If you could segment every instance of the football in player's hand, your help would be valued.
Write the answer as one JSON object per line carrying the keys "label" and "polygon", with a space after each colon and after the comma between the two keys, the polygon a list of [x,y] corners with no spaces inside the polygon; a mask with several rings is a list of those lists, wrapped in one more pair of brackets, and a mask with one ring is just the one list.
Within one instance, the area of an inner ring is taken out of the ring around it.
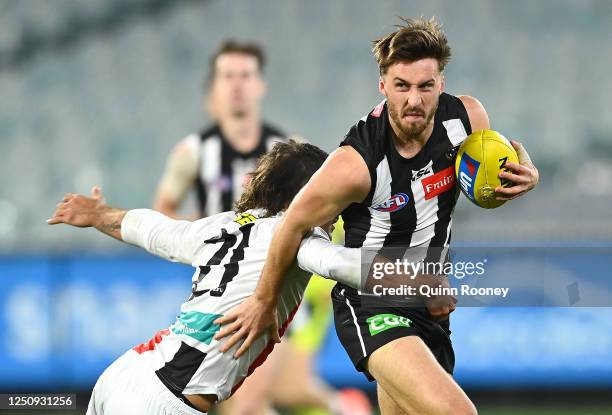
{"label": "football in player's hand", "polygon": [[504,204],[505,200],[497,200],[495,191],[496,187],[512,187],[512,182],[499,178],[500,171],[505,170],[505,163],[510,162],[519,163],[518,155],[508,140],[498,132],[491,130],[480,130],[469,135],[462,144],[458,152],[455,164],[457,179],[462,192],[476,205],[488,209],[496,208]]}

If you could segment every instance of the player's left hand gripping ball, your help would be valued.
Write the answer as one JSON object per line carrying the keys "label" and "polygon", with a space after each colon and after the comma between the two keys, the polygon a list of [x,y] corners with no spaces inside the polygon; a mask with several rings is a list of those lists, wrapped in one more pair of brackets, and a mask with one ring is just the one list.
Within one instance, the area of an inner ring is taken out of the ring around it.
{"label": "player's left hand gripping ball", "polygon": [[510,200],[521,196],[536,186],[539,180],[539,172],[531,160],[529,155],[521,143],[511,139],[511,144],[516,151],[519,159],[519,164],[511,162],[507,162],[505,166],[507,170],[502,170],[499,174],[500,179],[509,181],[514,184],[509,187],[498,187],[494,190],[497,194],[496,200]]}

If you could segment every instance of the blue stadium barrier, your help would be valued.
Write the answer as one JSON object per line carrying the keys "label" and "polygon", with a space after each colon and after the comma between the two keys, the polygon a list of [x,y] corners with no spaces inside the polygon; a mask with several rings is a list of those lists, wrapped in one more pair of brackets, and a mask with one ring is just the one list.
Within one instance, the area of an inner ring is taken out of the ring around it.
{"label": "blue stadium barrier", "polygon": [[[89,388],[108,364],[126,350],[151,338],[155,332],[170,325],[190,291],[192,268],[129,250],[125,254],[113,255],[74,254],[62,256],[0,256],[0,325],[2,329],[0,340],[0,389],[69,387],[74,388]],[[593,387],[612,386],[612,308],[517,307],[509,308],[474,307],[458,309],[452,316],[453,341],[457,358],[456,377],[460,384],[474,388],[519,387]],[[352,366],[331,328],[316,362],[320,374],[331,384],[373,387]]]}

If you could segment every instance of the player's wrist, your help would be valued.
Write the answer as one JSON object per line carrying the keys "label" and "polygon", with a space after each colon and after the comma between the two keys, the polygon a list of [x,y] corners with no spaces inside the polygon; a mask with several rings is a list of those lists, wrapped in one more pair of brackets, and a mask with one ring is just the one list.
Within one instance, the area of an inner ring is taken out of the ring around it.
{"label": "player's wrist", "polygon": [[254,299],[267,308],[274,308],[277,303],[277,295],[270,293],[264,291],[259,289],[256,289],[253,295]]}
{"label": "player's wrist", "polygon": [[95,208],[92,217],[92,226],[96,228],[99,231],[115,238],[119,240],[123,240],[121,231],[122,227],[122,223],[127,211],[123,209],[112,208],[112,207],[105,205],[100,205]]}
{"label": "player's wrist", "polygon": [[100,204],[96,206],[93,210],[91,219],[91,223],[92,227],[99,228],[104,226],[114,220],[112,213],[112,209],[109,206]]}

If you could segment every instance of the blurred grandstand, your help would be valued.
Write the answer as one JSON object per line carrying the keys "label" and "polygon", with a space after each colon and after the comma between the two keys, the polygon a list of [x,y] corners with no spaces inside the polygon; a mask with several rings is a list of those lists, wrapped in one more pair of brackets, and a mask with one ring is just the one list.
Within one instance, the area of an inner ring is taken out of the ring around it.
{"label": "blurred grandstand", "polygon": [[452,93],[470,93],[480,98],[489,111],[494,128],[523,141],[541,169],[542,183],[537,192],[502,210],[505,220],[512,220],[512,226],[500,223],[498,213],[482,212],[462,202],[456,217],[455,240],[501,239],[522,240],[608,240],[612,232],[612,127],[609,67],[612,62],[612,3],[603,0],[490,2],[477,0],[454,2],[385,2],[385,7],[367,2],[341,1],[280,1],[252,2],[129,0],[97,1],[58,0],[39,2],[4,0],[0,4],[0,155],[0,175],[6,179],[0,190],[0,249],[5,252],[24,250],[88,246],[104,248],[115,244],[67,229],[47,230],[43,221],[59,195],[69,191],[86,191],[92,183],[102,183],[111,202],[130,207],[149,205],[168,149],[181,137],[203,124],[199,102],[204,69],[209,55],[220,40],[229,36],[257,39],[267,46],[270,62],[266,76],[271,82],[266,114],[328,150],[334,148],[352,122],[381,100],[376,88],[376,68],[369,50],[369,41],[386,32],[397,21],[396,15],[436,15],[444,24],[455,55],[447,70],[447,89]]}
{"label": "blurred grandstand", "polygon": [[[335,148],[350,125],[381,100],[377,87],[377,69],[370,51],[370,41],[388,32],[399,16],[435,16],[444,24],[454,55],[446,72],[447,92],[477,96],[487,108],[494,129],[523,142],[540,170],[541,183],[536,191],[493,212],[477,209],[464,199],[459,204],[452,238],[459,244],[569,245],[610,244],[612,240],[612,81],[608,71],[612,64],[612,2],[604,0],[429,1],[425,2],[333,0],[290,1],[150,0],[64,0],[42,1],[0,0],[0,178],[0,281],[6,283],[24,275],[36,275],[32,263],[45,274],[45,284],[57,287],[56,275],[68,278],[89,273],[93,262],[65,260],[74,252],[91,251],[123,255],[121,245],[90,232],[78,232],[67,227],[48,228],[44,221],[65,192],[87,192],[92,185],[101,184],[110,203],[127,208],[150,206],[166,155],[177,140],[204,124],[201,108],[202,80],[209,56],[220,41],[228,37],[257,40],[266,46],[269,62],[265,75],[270,84],[265,113],[291,131],[328,150]],[[51,354],[59,352],[58,366],[67,358],[53,336],[80,325],[54,326],[53,318],[72,311],[64,309],[53,315],[32,343],[43,341]],[[95,353],[111,356],[150,335],[159,325],[159,319],[143,329],[137,320],[128,324],[139,331],[114,333],[122,342],[114,350],[102,349]],[[590,327],[590,334],[601,328],[599,356],[610,356],[612,348],[612,319],[608,308],[603,314],[607,325]],[[457,344],[457,355],[483,357],[486,349],[472,350],[488,334],[465,334]],[[189,288],[189,271],[181,268],[184,290],[163,286],[164,271],[149,264],[160,285],[178,300]],[[65,384],[89,387],[100,362],[94,352],[92,371],[68,379]],[[42,305],[46,301],[70,301],[82,294],[77,283],[63,298],[49,298],[45,292],[34,292]],[[89,307],[92,316],[105,307],[94,291],[88,291],[90,303],[81,299],[80,307]],[[15,301],[0,297],[2,318],[24,310]],[[100,289],[109,271],[108,262],[97,258],[96,285]],[[503,317],[508,323],[518,316],[534,323],[538,319],[525,311]],[[127,275],[142,266],[140,257],[123,270],[117,273]],[[134,297],[126,296],[117,301],[129,311]],[[65,261],[44,259],[47,253],[62,254]],[[532,370],[538,359],[528,361],[520,374]],[[466,318],[485,318],[475,310],[468,310]],[[491,337],[501,348],[503,334]],[[584,311],[587,320],[600,312]],[[1,389],[7,389],[7,379],[0,379]],[[557,333],[556,339],[566,339],[567,333]],[[589,356],[587,347],[576,356]],[[38,310],[27,308],[34,318]],[[482,326],[494,331],[494,323]],[[27,375],[19,384],[28,384]]]}

